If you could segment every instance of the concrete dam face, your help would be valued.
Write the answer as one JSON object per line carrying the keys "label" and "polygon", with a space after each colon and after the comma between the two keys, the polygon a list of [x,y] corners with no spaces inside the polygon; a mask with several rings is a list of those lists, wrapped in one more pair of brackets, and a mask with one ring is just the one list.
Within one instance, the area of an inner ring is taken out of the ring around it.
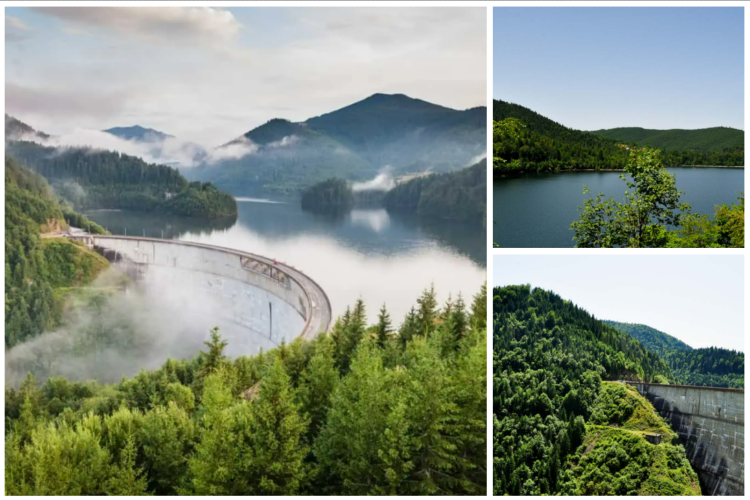
{"label": "concrete dam face", "polygon": [[651,402],[660,415],[670,422],[671,426],[679,435],[680,440],[686,450],[688,458],[699,476],[703,493],[710,495],[744,495],[744,390],[721,388],[654,384],[630,382],[639,392]]}
{"label": "concrete dam face", "polygon": [[116,236],[86,235],[75,237],[100,253],[135,280],[136,286],[150,288],[155,299],[171,303],[181,323],[193,324],[208,336],[211,326],[219,326],[221,336],[228,341],[226,353],[230,355],[254,355],[261,350],[265,351],[298,337],[309,339],[327,331],[331,320],[331,307],[325,292],[309,277],[292,267],[261,256],[216,246],[162,239]]}

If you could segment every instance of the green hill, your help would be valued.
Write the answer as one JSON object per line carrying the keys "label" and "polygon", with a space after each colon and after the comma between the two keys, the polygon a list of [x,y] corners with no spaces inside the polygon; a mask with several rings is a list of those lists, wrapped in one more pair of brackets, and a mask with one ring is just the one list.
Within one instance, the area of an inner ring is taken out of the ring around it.
{"label": "green hill", "polygon": [[[493,100],[493,119],[497,122],[510,119],[515,120],[520,124],[520,129],[512,138],[496,139],[494,143],[494,156],[505,161],[496,163],[493,170],[496,176],[529,172],[545,172],[567,170],[621,170],[628,161],[629,148],[647,146],[639,141],[628,142],[621,138],[617,140],[605,134],[588,132],[571,129],[520,105]],[[699,137],[693,135],[681,136],[680,141],[665,143],[661,146],[663,163],[668,166],[691,165],[744,166],[744,148],[742,140],[736,141],[736,134],[728,132],[734,129],[718,128],[705,131],[719,130],[723,132],[707,132]],[[693,138],[699,141],[693,145],[688,144]],[[706,144],[711,144],[714,149],[706,149]],[[735,139],[724,141],[731,134]]]}
{"label": "green hill", "polygon": [[173,214],[209,218],[216,217],[237,216],[237,206],[233,197],[208,183],[190,182],[174,168],[163,165],[150,164],[136,157],[112,151],[96,150],[85,148],[55,148],[28,141],[6,141],[6,152],[48,180],[53,186],[57,194],[69,201],[76,209],[99,208],[124,208],[141,211],[169,213]]}
{"label": "green hill", "polygon": [[[67,228],[63,207],[59,204],[46,181],[38,175],[20,165],[13,159],[6,157],[5,164],[5,340],[6,348],[38,335],[57,324],[61,317],[65,297],[72,289],[88,284],[102,271],[109,266],[107,261],[84,245],[61,238],[42,238],[42,233],[58,232]],[[87,223],[85,217],[75,214],[77,222]]]}
{"label": "green hill", "polygon": [[[615,382],[603,382],[599,395],[593,406],[592,416],[586,426],[586,433],[582,444],[571,458],[572,480],[563,486],[567,493],[574,495],[590,495],[597,496],[612,495],[667,496],[697,496],[701,494],[698,477],[687,459],[684,448],[677,444],[677,435],[656,412],[652,405],[631,386]],[[661,439],[659,444],[649,443],[644,436],[648,434],[658,434]]]}
{"label": "green hill", "polygon": [[729,148],[744,147],[744,131],[727,127],[715,127],[703,129],[691,130],[678,129],[662,130],[647,129],[636,127],[627,127],[592,131],[591,133],[626,143],[635,143],[642,146],[647,146],[663,150],[720,152]]}
{"label": "green hill", "polygon": [[676,350],[687,351],[693,348],[678,339],[665,333],[645,325],[639,324],[624,323],[607,320],[603,320],[603,322],[617,329],[630,335],[639,341],[649,350],[662,357],[668,352]]}
{"label": "green hill", "polygon": [[714,347],[694,349],[676,338],[645,325],[625,323],[605,320],[604,322],[613,327],[632,336],[641,342],[646,348],[655,353],[669,365],[673,373],[675,380],[678,384],[718,387],[744,388],[744,353],[738,351]]}
{"label": "green hill", "polygon": [[343,108],[297,123],[281,119],[273,119],[216,150],[219,157],[222,148],[243,145],[253,152],[239,158],[227,159],[204,165],[190,171],[191,178],[211,181],[235,193],[258,191],[297,192],[307,186],[335,177],[350,181],[361,181],[373,178],[382,168],[389,166],[396,175],[430,170],[438,172],[458,170],[486,151],[486,108],[455,110],[403,95],[376,94]]}
{"label": "green hill", "polygon": [[458,171],[415,178],[398,185],[386,193],[383,202],[388,211],[396,211],[416,214],[422,216],[484,224],[486,219],[486,159],[472,166]]}
{"label": "green hill", "polygon": [[595,411],[603,380],[636,380],[673,382],[673,376],[667,365],[635,339],[596,319],[584,310],[551,292],[525,285],[494,288],[493,293],[493,367],[494,459],[495,495],[573,494],[576,487],[572,456],[584,442],[586,427]]}

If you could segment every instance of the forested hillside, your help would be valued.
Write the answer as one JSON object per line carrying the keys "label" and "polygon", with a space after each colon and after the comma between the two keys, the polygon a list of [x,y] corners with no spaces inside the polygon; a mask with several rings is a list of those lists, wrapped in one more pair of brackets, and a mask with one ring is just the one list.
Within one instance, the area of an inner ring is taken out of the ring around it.
{"label": "forested hillside", "polygon": [[[509,119],[517,120],[520,126],[517,133],[494,142],[494,156],[505,160],[493,166],[496,176],[516,173],[567,170],[589,170],[623,169],[628,159],[629,150],[647,145],[636,141],[629,142],[621,138],[615,139],[607,135],[580,131],[568,128],[523,106],[498,100],[493,100],[493,120],[498,121]],[[714,139],[711,132],[696,135],[692,134],[684,135],[676,143],[680,149],[669,147],[669,141],[664,141],[662,156],[665,166],[696,165],[744,166],[744,147],[742,142],[717,149],[707,149],[708,143],[717,148],[724,142]],[[686,145],[692,139],[699,140],[696,146]]]}
{"label": "forested hillside", "polygon": [[384,205],[388,210],[412,213],[422,216],[478,223],[485,223],[486,217],[486,174],[487,164],[485,159],[478,163],[460,171],[442,174],[436,174],[416,178],[400,184],[386,193],[383,200]]}
{"label": "forested hillside", "polygon": [[727,127],[717,127],[693,130],[676,129],[664,130],[657,130],[632,127],[628,128],[619,128],[591,131],[594,134],[616,140],[621,142],[651,147],[657,149],[673,151],[688,151],[721,152],[730,148],[744,147],[744,131]]}
{"label": "forested hillside", "polygon": [[365,326],[365,306],[360,300],[335,323],[330,334],[311,340],[297,340],[257,356],[229,359],[222,354],[226,344],[214,330],[201,355],[191,360],[169,360],[161,368],[106,387],[93,382],[71,382],[58,378],[48,379],[41,387],[30,377],[17,389],[6,388],[5,486],[7,495],[135,495],[140,494],[243,495],[486,494],[486,289],[476,296],[470,311],[460,297],[439,308],[432,288],[422,295],[399,329],[392,328],[388,312],[382,307],[377,325]]}
{"label": "forested hillside", "polygon": [[692,349],[692,347],[672,336],[660,331],[645,325],[619,322],[608,320],[603,320],[603,322],[617,329],[630,335],[639,341],[649,350],[662,357],[668,352],[676,350],[687,351]]}
{"label": "forested hillside", "polygon": [[[573,494],[585,485],[576,483],[576,475],[572,469],[577,461],[574,456],[586,437],[604,380],[641,380],[666,383],[674,381],[669,367],[653,353],[644,348],[638,341],[598,320],[582,309],[551,292],[525,285],[493,289],[493,370],[494,376],[493,389],[495,494],[530,495],[562,493]],[[620,493],[637,491],[645,477],[641,475],[639,480],[617,489]]]}
{"label": "forested hillside", "polygon": [[[376,94],[343,108],[300,122],[275,118],[217,149],[215,153],[226,158],[187,171],[192,178],[211,181],[223,188],[236,193],[263,191],[295,193],[308,186],[333,177],[341,178],[350,182],[372,179],[387,165],[397,175],[431,170],[438,172],[452,171],[485,152],[486,146],[486,108],[455,110],[402,95]],[[222,155],[234,149],[248,153],[243,155]]]}
{"label": "forested hillside", "polygon": [[90,208],[126,208],[135,210],[170,213],[189,216],[212,217],[232,216],[237,214],[236,202],[233,197],[219,190],[209,183],[194,182],[190,183],[174,168],[162,165],[149,164],[138,158],[116,152],[75,148],[59,149],[25,141],[6,142],[6,151],[50,181],[58,194],[65,198],[78,210]]}
{"label": "forested hillside", "polygon": [[649,350],[659,355],[670,367],[674,376],[676,383],[689,385],[737,388],[744,388],[744,352],[714,347],[695,349],[667,334],[654,329],[645,325],[604,321],[606,323],[632,336],[638,340]]}
{"label": "forested hillside", "polygon": [[[6,156],[5,165],[5,347],[10,347],[40,334],[46,329],[53,327],[60,319],[66,292],[73,288],[89,283],[108,265],[106,260],[82,245],[59,238],[42,239],[41,233],[57,231],[67,227],[66,219],[48,184],[43,178],[18,164],[15,160]],[[69,212],[66,216],[83,225],[88,221],[85,217]]]}
{"label": "forested hillside", "polygon": [[306,210],[310,210],[323,209],[333,207],[351,207],[354,202],[354,198],[351,186],[345,180],[337,178],[332,178],[308,187],[301,193],[301,207]]}

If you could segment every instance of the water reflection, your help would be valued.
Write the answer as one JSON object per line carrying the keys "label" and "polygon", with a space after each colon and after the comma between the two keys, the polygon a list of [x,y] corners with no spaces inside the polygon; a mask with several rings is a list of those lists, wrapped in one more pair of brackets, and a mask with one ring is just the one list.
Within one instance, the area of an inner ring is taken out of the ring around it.
{"label": "water reflection", "polygon": [[92,212],[91,218],[118,234],[141,235],[160,237],[162,229],[165,237],[217,245],[267,256],[294,266],[318,281],[329,296],[335,315],[339,315],[358,298],[364,299],[369,308],[369,320],[375,321],[378,307],[386,303],[396,325],[400,322],[424,289],[434,283],[441,301],[460,292],[468,302],[485,281],[486,234],[483,227],[439,221],[422,220],[412,217],[389,213],[382,209],[358,209],[341,213],[312,214],[301,210],[298,203],[274,203],[246,201],[238,204],[239,216],[235,222],[219,221],[196,221],[191,225],[184,220],[131,212]]}

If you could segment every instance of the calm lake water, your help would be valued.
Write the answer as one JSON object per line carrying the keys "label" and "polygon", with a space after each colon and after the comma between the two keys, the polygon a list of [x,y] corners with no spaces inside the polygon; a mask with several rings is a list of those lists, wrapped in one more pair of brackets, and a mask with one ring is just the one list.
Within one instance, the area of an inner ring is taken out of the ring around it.
{"label": "calm lake water", "polygon": [[297,200],[266,200],[254,198],[238,198],[239,217],[235,220],[202,221],[124,211],[90,211],[85,214],[115,234],[172,238],[227,247],[267,256],[292,265],[317,281],[329,296],[335,317],[341,314],[360,297],[365,301],[370,322],[375,322],[380,306],[385,302],[395,326],[399,325],[422,291],[434,283],[441,306],[451,293],[454,298],[461,292],[467,304],[486,280],[486,229],[481,226],[475,227],[442,221],[429,221],[390,214],[383,209],[357,209],[337,215],[317,215],[302,211]]}
{"label": "calm lake water", "polygon": [[[562,248],[574,246],[573,233],[570,229],[571,223],[580,218],[580,212],[577,207],[583,205],[585,198],[583,191],[584,184],[595,194],[601,192],[620,201],[626,189],[625,182],[619,178],[620,172],[567,172],[565,173],[537,174],[495,180],[493,184],[493,241],[504,248]],[[676,176],[677,188],[685,193],[680,200],[690,204],[693,213],[713,214],[714,205],[737,203],[738,192],[744,192],[744,169],[704,168],[679,167],[667,169]]]}

